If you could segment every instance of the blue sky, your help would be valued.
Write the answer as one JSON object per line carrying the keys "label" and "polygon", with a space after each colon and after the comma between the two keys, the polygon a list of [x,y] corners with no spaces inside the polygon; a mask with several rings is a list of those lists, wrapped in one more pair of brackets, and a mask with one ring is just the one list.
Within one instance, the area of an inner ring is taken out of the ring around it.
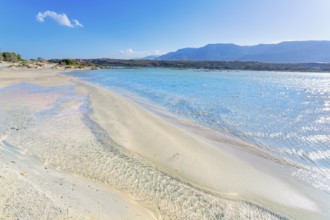
{"label": "blue sky", "polygon": [[96,58],[100,57],[123,58],[132,58],[164,53],[186,47],[199,47],[211,43],[235,43],[241,45],[251,45],[261,43],[275,43],[290,40],[330,40],[330,0],[324,0],[119,0],[115,1],[111,0],[0,0],[0,51],[14,51],[19,53],[25,58],[62,58],[66,57],[77,58]]}

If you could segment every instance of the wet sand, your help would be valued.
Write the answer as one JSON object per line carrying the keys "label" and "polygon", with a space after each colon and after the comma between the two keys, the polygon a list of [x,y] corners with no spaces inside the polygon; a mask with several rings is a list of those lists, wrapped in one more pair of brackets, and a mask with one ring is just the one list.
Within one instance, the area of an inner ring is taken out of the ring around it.
{"label": "wet sand", "polygon": [[[36,70],[8,67],[0,68],[0,151],[1,175],[0,204],[0,219],[17,218],[27,213],[32,217],[69,218],[126,219],[148,219],[152,218],[173,219],[277,219],[283,218],[304,219],[325,219],[329,217],[330,203],[329,195],[308,186],[291,177],[289,166],[265,158],[220,141],[214,142],[167,121],[107,89],[96,86],[59,73],[64,69],[55,69],[51,66],[47,66],[42,69]],[[24,188],[28,190],[17,190]]]}

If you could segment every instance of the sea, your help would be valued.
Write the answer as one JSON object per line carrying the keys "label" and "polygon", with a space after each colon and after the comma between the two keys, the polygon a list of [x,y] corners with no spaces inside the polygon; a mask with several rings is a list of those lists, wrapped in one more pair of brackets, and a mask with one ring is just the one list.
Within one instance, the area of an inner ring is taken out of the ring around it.
{"label": "sea", "polygon": [[185,69],[148,68],[114,68],[116,69],[78,71],[67,73],[78,78],[107,88],[149,109],[160,109],[165,112],[221,134],[235,138],[273,156],[294,165],[292,171],[292,175],[321,190],[330,193],[330,73],[251,71],[217,71]]}

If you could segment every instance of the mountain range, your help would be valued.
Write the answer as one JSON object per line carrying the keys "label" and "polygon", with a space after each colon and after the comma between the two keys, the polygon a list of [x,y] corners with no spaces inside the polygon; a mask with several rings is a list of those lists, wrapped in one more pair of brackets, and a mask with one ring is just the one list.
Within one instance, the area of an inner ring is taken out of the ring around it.
{"label": "mountain range", "polygon": [[272,63],[330,63],[330,41],[289,41],[276,44],[261,44],[253,46],[241,46],[233,44],[209,44],[203,47],[197,48],[186,48],[180,49],[175,52],[168,53],[155,58],[157,60],[180,60],[203,61],[252,61]]}

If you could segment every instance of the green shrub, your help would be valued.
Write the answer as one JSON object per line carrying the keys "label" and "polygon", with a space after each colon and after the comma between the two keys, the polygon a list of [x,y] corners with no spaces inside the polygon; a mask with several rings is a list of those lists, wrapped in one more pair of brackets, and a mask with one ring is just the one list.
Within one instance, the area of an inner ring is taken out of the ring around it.
{"label": "green shrub", "polygon": [[11,62],[15,62],[22,61],[24,60],[22,59],[20,54],[17,54],[13,52],[2,52],[4,53],[0,53],[0,60]]}
{"label": "green shrub", "polygon": [[61,65],[73,66],[78,64],[77,63],[75,60],[71,59],[62,59],[60,62]]}

